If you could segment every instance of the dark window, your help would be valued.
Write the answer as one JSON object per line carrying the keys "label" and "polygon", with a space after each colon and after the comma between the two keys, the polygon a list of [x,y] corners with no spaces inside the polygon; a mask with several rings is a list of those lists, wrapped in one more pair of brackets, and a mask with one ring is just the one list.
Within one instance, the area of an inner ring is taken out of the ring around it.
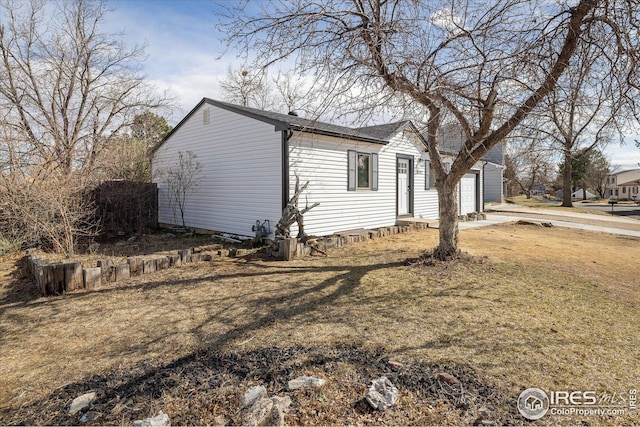
{"label": "dark window", "polygon": [[370,155],[358,153],[357,158],[358,162],[357,169],[357,185],[358,189],[368,189],[370,186],[370,173],[371,169],[370,164]]}

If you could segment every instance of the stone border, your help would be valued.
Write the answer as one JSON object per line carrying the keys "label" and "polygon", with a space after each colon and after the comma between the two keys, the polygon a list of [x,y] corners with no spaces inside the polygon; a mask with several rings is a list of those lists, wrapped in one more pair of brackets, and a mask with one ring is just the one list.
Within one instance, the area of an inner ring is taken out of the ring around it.
{"label": "stone border", "polygon": [[[42,296],[60,295],[70,291],[81,289],[91,289],[102,284],[122,281],[143,274],[149,274],[166,269],[178,267],[183,264],[200,261],[210,261],[215,257],[240,257],[261,251],[270,257],[287,261],[298,259],[317,254],[326,255],[328,250],[396,234],[400,234],[418,230],[428,229],[428,223],[416,222],[408,225],[384,227],[373,229],[315,238],[309,238],[304,241],[294,238],[273,241],[269,246],[258,249],[239,249],[235,248],[225,249],[222,244],[213,244],[179,250],[174,254],[162,256],[144,256],[128,257],[126,263],[116,265],[112,258],[99,259],[94,267],[83,268],[81,261],[51,262],[36,254],[27,254],[27,263],[31,272],[35,279],[38,290]],[[485,213],[471,213],[458,218],[462,221],[470,221],[487,219]]]}
{"label": "stone border", "polygon": [[[347,235],[341,235],[335,234],[330,236],[314,238],[310,238],[303,242],[301,239],[293,238],[274,241],[271,246],[266,246],[265,251],[266,255],[268,256],[287,261],[297,259],[316,254],[326,254],[327,250],[334,248],[338,248],[357,243],[397,234],[407,233],[412,231],[428,229],[428,223],[424,222],[416,222],[408,225],[384,227],[368,230],[364,230]],[[486,213],[473,213],[459,216],[459,221],[463,221],[486,220]]]}

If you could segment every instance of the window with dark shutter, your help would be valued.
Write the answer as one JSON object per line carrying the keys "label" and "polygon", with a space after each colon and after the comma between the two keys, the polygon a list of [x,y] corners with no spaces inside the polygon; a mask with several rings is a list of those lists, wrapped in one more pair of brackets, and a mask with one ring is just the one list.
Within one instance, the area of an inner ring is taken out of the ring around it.
{"label": "window with dark shutter", "polygon": [[425,190],[429,190],[431,187],[430,182],[431,176],[430,163],[429,159],[424,161],[425,181]]}
{"label": "window with dark shutter", "polygon": [[356,191],[357,168],[356,167],[356,151],[352,150],[348,150],[347,154],[348,156],[348,191]]}
{"label": "window with dark shutter", "polygon": [[378,154],[372,152],[371,157],[371,190],[374,191],[378,191]]}
{"label": "window with dark shutter", "polygon": [[347,150],[348,162],[348,191],[367,190],[378,191],[379,170],[377,153],[361,153],[354,150]]}

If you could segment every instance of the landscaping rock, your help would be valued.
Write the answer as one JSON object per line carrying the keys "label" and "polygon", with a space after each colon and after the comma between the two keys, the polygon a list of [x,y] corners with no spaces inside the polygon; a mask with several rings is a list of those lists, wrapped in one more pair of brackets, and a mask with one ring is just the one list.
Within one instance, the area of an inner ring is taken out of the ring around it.
{"label": "landscaping rock", "polygon": [[227,425],[226,419],[222,416],[216,416],[215,418],[214,416],[213,425],[216,426],[221,427]]}
{"label": "landscaping rock", "polygon": [[542,226],[538,223],[532,221],[524,220],[519,220],[515,223],[518,225],[535,226],[540,227]]}
{"label": "landscaping rock", "polygon": [[162,411],[159,411],[157,415],[154,417],[141,420],[137,420],[133,422],[133,427],[171,427],[169,416]]}
{"label": "landscaping rock", "polygon": [[387,363],[391,366],[398,369],[404,367],[404,364],[393,359],[389,359]]}
{"label": "landscaping rock", "polygon": [[394,406],[398,399],[399,395],[399,391],[386,376],[384,376],[372,381],[371,385],[365,396],[366,401],[375,409],[383,411],[392,406]]}
{"label": "landscaping rock", "polygon": [[288,409],[292,402],[288,396],[283,397],[262,398],[254,402],[254,403],[245,414],[242,418],[241,425],[252,426],[284,426],[284,412]]}
{"label": "landscaping rock", "polygon": [[140,238],[136,235],[133,236],[127,239],[127,242],[131,243],[135,242]]}
{"label": "landscaping rock", "polygon": [[267,397],[267,389],[263,386],[254,386],[245,392],[242,398],[242,408],[246,408],[254,404],[258,400]]}
{"label": "landscaping rock", "polygon": [[319,388],[323,386],[325,382],[325,379],[318,378],[311,376],[300,376],[288,382],[288,389],[293,390],[311,388]]}
{"label": "landscaping rock", "polygon": [[95,411],[88,411],[80,418],[80,422],[83,423],[91,422],[101,417],[102,417],[103,413]]}
{"label": "landscaping rock", "polygon": [[440,372],[436,374],[437,379],[444,382],[449,384],[452,385],[458,384],[460,381],[454,376],[446,372]]}
{"label": "landscaping rock", "polygon": [[86,393],[82,395],[75,398],[72,402],[69,409],[69,413],[72,415],[88,407],[95,401],[96,397],[96,392],[89,392],[91,393]]}
{"label": "landscaping rock", "polygon": [[171,233],[166,233],[161,236],[162,239],[174,239],[176,237],[175,234]]}

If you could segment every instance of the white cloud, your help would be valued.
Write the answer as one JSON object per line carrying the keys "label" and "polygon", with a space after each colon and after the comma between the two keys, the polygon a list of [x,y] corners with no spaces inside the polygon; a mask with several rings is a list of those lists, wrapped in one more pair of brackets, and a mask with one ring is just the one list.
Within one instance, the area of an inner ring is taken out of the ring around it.
{"label": "white cloud", "polygon": [[204,97],[220,98],[220,92],[218,80],[225,75],[229,63],[234,61],[228,58],[216,59],[222,52],[219,35],[214,26],[215,20],[213,4],[203,1],[137,1],[133,0],[121,1],[117,0],[110,3],[116,10],[107,17],[105,30],[109,32],[125,31],[126,42],[130,45],[145,45],[148,58],[144,65],[144,72],[149,83],[161,90],[168,90],[177,97],[179,108],[169,120],[176,123],[187,113]]}
{"label": "white cloud", "polygon": [[430,20],[431,24],[435,26],[446,30],[452,32],[459,30],[462,23],[462,18],[454,13],[453,9],[447,8],[442,8],[437,10],[431,15]]}
{"label": "white cloud", "polygon": [[640,140],[640,135],[631,135],[625,138],[625,144],[623,145],[613,143],[608,145],[603,151],[606,157],[609,158],[610,162],[613,167],[617,167],[622,170],[638,168],[640,163],[640,148],[636,147],[634,140]]}

